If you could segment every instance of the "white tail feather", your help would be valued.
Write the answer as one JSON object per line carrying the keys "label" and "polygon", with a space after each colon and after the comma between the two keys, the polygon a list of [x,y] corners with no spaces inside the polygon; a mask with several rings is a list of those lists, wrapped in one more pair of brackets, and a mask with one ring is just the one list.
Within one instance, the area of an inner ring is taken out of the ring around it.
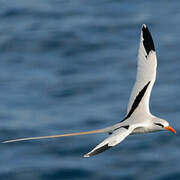
{"label": "white tail feather", "polygon": [[89,134],[104,133],[105,131],[105,129],[100,129],[96,130],[88,131],[84,132],[80,132],[67,134],[54,135],[48,136],[32,137],[24,138],[9,140],[2,142],[5,143],[9,143],[22,141],[35,140],[44,139],[53,138],[57,138],[71,136],[84,135]]}

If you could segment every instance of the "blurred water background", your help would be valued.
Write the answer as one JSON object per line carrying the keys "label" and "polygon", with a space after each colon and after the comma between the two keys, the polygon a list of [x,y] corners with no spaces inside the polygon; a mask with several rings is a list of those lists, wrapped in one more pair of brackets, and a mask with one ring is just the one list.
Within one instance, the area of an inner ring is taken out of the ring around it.
{"label": "blurred water background", "polygon": [[[178,1],[159,0],[147,1],[139,0],[131,1],[105,0],[33,0],[29,1],[21,0],[8,1],[2,0],[0,4],[0,141],[14,138],[58,134],[63,133],[97,129],[112,125],[122,120],[125,114],[129,96],[135,79],[137,50],[139,45],[140,30],[143,23],[147,24],[153,36],[158,57],[158,67],[157,80],[152,92],[151,107],[152,113],[165,119],[179,132],[180,128],[179,118],[180,114],[180,34],[180,5]],[[135,136],[128,137],[125,141],[110,150],[91,158],[83,158],[83,155],[105,138],[103,134],[24,142],[8,144],[0,144],[1,153],[0,158],[1,165],[0,172],[0,180],[104,180],[109,179],[142,180],[146,179],[155,180],[180,180],[180,147],[179,134],[175,135],[167,132],[160,133]]]}

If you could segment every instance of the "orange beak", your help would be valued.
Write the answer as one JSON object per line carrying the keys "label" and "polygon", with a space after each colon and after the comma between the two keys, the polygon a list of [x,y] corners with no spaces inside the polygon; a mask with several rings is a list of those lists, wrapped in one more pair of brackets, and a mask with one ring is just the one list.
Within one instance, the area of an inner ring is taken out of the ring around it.
{"label": "orange beak", "polygon": [[166,126],[168,127],[163,128],[170,131],[176,134],[176,131],[170,126]]}

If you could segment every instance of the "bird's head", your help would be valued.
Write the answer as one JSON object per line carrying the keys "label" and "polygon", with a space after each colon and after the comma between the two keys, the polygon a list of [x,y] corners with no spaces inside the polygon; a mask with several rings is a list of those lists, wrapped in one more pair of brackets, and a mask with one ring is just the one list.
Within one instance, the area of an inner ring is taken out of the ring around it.
{"label": "bird's head", "polygon": [[167,130],[172,132],[176,134],[176,132],[169,124],[166,120],[158,118],[154,118],[153,121],[153,125],[156,130],[161,130],[159,131],[163,130]]}

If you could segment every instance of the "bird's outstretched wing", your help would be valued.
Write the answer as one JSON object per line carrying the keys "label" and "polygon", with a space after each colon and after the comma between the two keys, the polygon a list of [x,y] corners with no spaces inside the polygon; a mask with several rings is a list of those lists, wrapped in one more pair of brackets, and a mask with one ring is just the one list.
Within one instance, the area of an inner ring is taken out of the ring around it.
{"label": "bird's outstretched wing", "polygon": [[124,120],[129,118],[132,114],[141,113],[150,113],[149,108],[149,101],[152,88],[155,81],[156,75],[157,60],[156,55],[155,49],[151,34],[150,33],[146,25],[142,25],[140,44],[138,55],[137,71],[136,80],[130,97],[126,116]]}
{"label": "bird's outstretched wing", "polygon": [[120,127],[120,128],[114,131],[113,132],[111,135],[102,142],[96,146],[93,150],[88,153],[83,156],[85,157],[89,157],[100,153],[103,152],[108,149],[118,144],[122,141],[132,132],[134,128],[132,128]]}
{"label": "bird's outstretched wing", "polygon": [[[157,62],[155,50],[152,38],[148,29],[145,24],[142,26],[140,46],[138,57],[138,65],[137,72],[136,81],[131,94],[127,110],[127,114],[124,120],[129,118],[133,113],[133,115],[140,112],[141,114],[144,113],[149,113],[149,101],[150,95],[153,85],[155,81],[156,74],[156,70]],[[85,155],[84,156],[84,157],[88,157],[102,152],[116,145],[122,141],[133,131],[135,127],[129,125],[125,125],[121,126],[123,124],[119,123],[117,125],[103,129],[95,130],[91,131],[74,133],[68,134],[56,135],[48,136],[34,137],[17,139],[5,141],[4,143],[7,143],[21,141],[33,140],[37,139],[56,138],[68,136],[72,136],[89,134],[100,133],[107,133],[112,132],[112,134],[102,142],[98,145],[91,151]]]}

